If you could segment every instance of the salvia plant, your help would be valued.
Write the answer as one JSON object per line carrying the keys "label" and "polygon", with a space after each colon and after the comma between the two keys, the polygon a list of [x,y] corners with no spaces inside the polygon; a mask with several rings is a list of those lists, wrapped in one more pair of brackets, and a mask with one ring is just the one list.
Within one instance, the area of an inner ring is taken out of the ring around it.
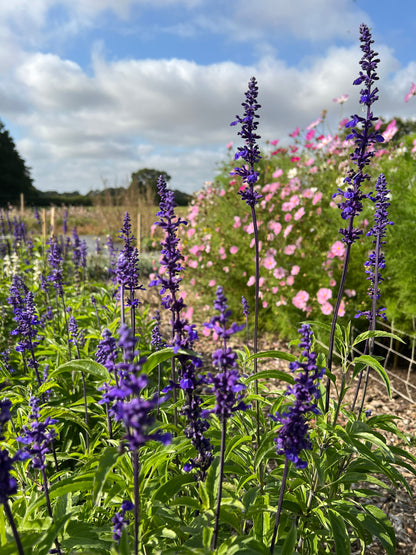
{"label": "salvia plant", "polygon": [[[391,415],[368,411],[366,391],[370,374],[376,372],[391,395],[389,377],[374,349],[376,337],[398,338],[377,329],[378,321],[388,318],[390,297],[395,291],[388,277],[393,229],[400,232],[402,221],[395,220],[395,179],[388,167],[402,162],[407,172],[414,164],[414,152],[389,146],[398,128],[391,122],[386,126],[373,113],[379,60],[367,25],[360,26],[362,57],[355,84],[360,87],[359,104],[365,110],[346,119],[335,136],[326,133],[323,116],[303,130],[295,128],[288,148],[277,148],[277,139],[270,142],[271,151],[260,152],[258,131],[261,88],[254,77],[249,80],[241,115],[233,121],[242,142],[217,181],[198,193],[186,219],[178,215],[174,195],[162,177],[158,181],[160,258],[149,283],[142,279],[141,263],[128,212],[122,221],[120,251],[108,237],[105,281],[89,277],[85,244],[73,227],[72,239],[67,235],[69,211],[65,214],[64,235],[37,236],[6,211],[0,211],[1,288],[0,403],[0,551],[2,555],[91,554],[219,554],[363,554],[375,540],[391,555],[396,552],[395,528],[376,500],[384,490],[403,489],[412,494],[405,472],[416,474],[416,459],[409,450],[410,438]],[[259,349],[261,335],[271,322],[293,339],[289,351]],[[154,287],[160,292],[160,308],[151,315],[144,288]],[[192,322],[192,302],[202,327]]]}

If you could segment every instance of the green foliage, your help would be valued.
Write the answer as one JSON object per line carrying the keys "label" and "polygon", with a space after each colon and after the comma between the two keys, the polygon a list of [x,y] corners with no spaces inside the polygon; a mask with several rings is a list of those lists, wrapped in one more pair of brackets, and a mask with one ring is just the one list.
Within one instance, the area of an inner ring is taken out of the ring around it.
{"label": "green foliage", "polygon": [[[300,320],[307,318],[323,320],[333,311],[342,269],[343,249],[337,229],[345,226],[333,196],[339,188],[344,188],[343,177],[352,165],[349,159],[351,143],[330,135],[323,132],[308,142],[299,138],[288,148],[264,151],[257,168],[260,176],[256,186],[262,197],[256,209],[259,226],[261,278],[260,326],[292,338]],[[195,196],[188,213],[189,226],[183,233],[184,256],[188,268],[187,287],[204,303],[209,304],[210,288],[224,283],[247,298],[253,310],[254,284],[254,258],[253,233],[249,209],[237,194],[240,183],[229,174],[236,162],[229,158],[214,180]],[[387,307],[387,316],[408,330],[412,328],[416,310],[415,280],[411,277],[416,273],[415,235],[416,191],[416,157],[413,141],[416,135],[403,136],[403,143],[386,143],[374,159],[369,172],[372,176],[365,192],[373,190],[377,176],[383,171],[393,198],[389,215],[395,226],[388,226],[385,249],[386,267],[383,271],[382,298]],[[345,320],[352,319],[358,311],[369,310],[370,303],[364,283],[364,263],[373,247],[371,238],[365,235],[372,223],[374,206],[368,200],[357,223],[363,234],[362,239],[353,245],[346,285],[339,316]],[[231,309],[241,315],[241,297],[235,296],[231,300]],[[365,330],[366,322],[356,321]]]}
{"label": "green foliage", "polygon": [[27,200],[32,201],[37,198],[38,192],[33,186],[33,181],[30,175],[30,170],[25,163],[17,151],[15,143],[0,119],[0,181],[1,185],[0,192],[0,206],[7,206],[9,203],[16,204],[20,202],[20,194],[24,193]]}

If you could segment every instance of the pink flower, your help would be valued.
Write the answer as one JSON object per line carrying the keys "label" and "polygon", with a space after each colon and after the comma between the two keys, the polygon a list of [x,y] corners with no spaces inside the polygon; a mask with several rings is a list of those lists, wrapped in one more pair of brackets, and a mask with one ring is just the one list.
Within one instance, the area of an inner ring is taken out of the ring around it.
{"label": "pink flower", "polygon": [[345,252],[345,245],[341,241],[337,241],[331,246],[330,251],[331,258],[332,258],[336,256],[340,258],[344,256]]}
{"label": "pink flower", "polygon": [[267,308],[268,304],[266,301],[263,301],[262,304],[263,308]]}
{"label": "pink flower", "polygon": [[233,228],[239,228],[241,225],[241,220],[239,216],[234,216],[234,221]]}
{"label": "pink flower", "polygon": [[296,221],[302,218],[305,213],[305,211],[303,207],[299,208],[294,215],[294,218]]}
{"label": "pink flower", "polygon": [[285,276],[285,272],[283,268],[281,267],[279,267],[274,270],[273,275],[276,279],[281,279]]}
{"label": "pink flower", "polygon": [[229,142],[226,146],[227,149],[231,149],[233,146],[233,142],[231,142],[233,141]]}
{"label": "pink flower", "polygon": [[352,289],[346,289],[345,292],[346,295],[350,298],[356,295],[356,291]]}
{"label": "pink flower", "polygon": [[268,227],[276,236],[279,234],[282,228],[282,225],[278,222],[270,222]]}
{"label": "pink flower", "polygon": [[210,287],[214,287],[216,285],[216,281],[213,279],[214,280],[210,280],[208,283],[209,288]]}
{"label": "pink flower", "polygon": [[274,146],[278,144],[279,143],[279,139],[274,140],[270,141],[270,144]]}
{"label": "pink flower", "polygon": [[288,136],[290,136],[294,138],[298,136],[300,131],[299,127],[295,127],[297,128]]}
{"label": "pink flower", "polygon": [[329,284],[332,288],[333,287],[336,285],[336,281],[335,279],[331,279],[329,282]]}
{"label": "pink flower", "polygon": [[259,287],[262,287],[264,283],[265,279],[264,277],[260,277],[259,280]]}
{"label": "pink flower", "polygon": [[293,228],[293,224],[292,226],[291,224],[287,226],[284,232],[284,237],[286,238],[289,234]]}
{"label": "pink flower", "polygon": [[287,285],[292,286],[294,283],[294,276],[291,275],[287,277],[286,282]]}
{"label": "pink flower", "polygon": [[193,314],[194,310],[192,306],[191,306],[187,308],[187,309],[184,313],[184,319],[191,321],[192,319]]}
{"label": "pink flower", "polygon": [[[192,255],[197,256],[200,249],[200,247],[197,245],[193,245],[190,249],[189,251]],[[203,248],[201,249],[202,251],[203,249]]]}
{"label": "pink flower", "polygon": [[396,125],[396,121],[394,118],[388,125],[386,129],[382,134],[383,138],[387,141],[391,140],[393,136],[397,133],[398,129]]}
{"label": "pink flower", "polygon": [[409,101],[412,96],[416,95],[416,84],[414,84],[413,81],[409,91],[406,95],[404,99],[406,103]]}
{"label": "pink flower", "polygon": [[187,230],[187,237],[190,238],[195,234],[195,229],[193,228],[191,228]]}
{"label": "pink flower", "polygon": [[263,266],[268,269],[272,269],[275,268],[276,264],[276,261],[273,256],[268,256],[264,259],[263,264]]}
{"label": "pink flower", "polygon": [[226,266],[224,268],[223,266],[223,270],[225,273],[229,273],[229,268],[230,267]]}
{"label": "pink flower", "polygon": [[333,99],[333,102],[337,103],[342,104],[348,100],[349,96],[348,94],[344,94],[339,97]]}
{"label": "pink flower", "polygon": [[251,286],[255,284],[255,277],[253,276],[251,276],[248,281],[247,284],[247,286]]}
{"label": "pink flower", "polygon": [[293,275],[297,275],[299,273],[300,269],[301,268],[297,265],[294,265],[291,270],[291,274]]}
{"label": "pink flower", "polygon": [[229,250],[231,254],[236,254],[238,251],[239,250],[237,246],[231,246]]}
{"label": "pink flower", "polygon": [[287,255],[291,255],[295,252],[296,248],[296,246],[292,244],[293,245],[287,245],[284,250],[284,253]]}
{"label": "pink flower", "polygon": [[314,136],[315,135],[315,131],[316,130],[312,129],[310,130],[309,130],[305,137],[306,141],[310,141]]}
{"label": "pink flower", "polygon": [[202,330],[202,334],[207,337],[210,335],[211,331],[211,329],[204,326],[203,326]]}
{"label": "pink flower", "polygon": [[198,265],[198,261],[196,260],[189,260],[188,262],[188,266],[195,269]]}
{"label": "pink flower", "polygon": [[251,222],[247,225],[243,227],[244,231],[245,231],[249,234],[255,233],[254,232],[254,227],[252,222]]}
{"label": "pink flower", "polygon": [[321,305],[321,310],[324,315],[330,315],[333,309],[332,305],[328,302],[326,302]]}
{"label": "pink flower", "polygon": [[279,288],[277,287],[272,287],[272,293],[275,294],[278,292]]}
{"label": "pink flower", "polygon": [[287,222],[291,221],[292,217],[293,216],[289,213],[286,213],[284,217],[285,222]]}
{"label": "pink flower", "polygon": [[292,302],[295,307],[300,309],[304,311],[306,310],[307,302],[309,299],[309,295],[306,291],[302,290],[301,290],[293,297]]}
{"label": "pink flower", "polygon": [[314,196],[312,202],[313,205],[315,205],[320,201],[322,197],[322,193],[321,192],[317,192]]}
{"label": "pink flower", "polygon": [[318,303],[323,304],[329,299],[332,297],[332,290],[328,288],[320,288],[317,293],[317,297]]}
{"label": "pink flower", "polygon": [[195,286],[196,282],[195,278],[191,278],[190,282],[191,286]]}
{"label": "pink flower", "polygon": [[219,196],[224,196],[226,193],[227,192],[223,189],[221,189],[219,193]]}
{"label": "pink flower", "polygon": [[309,130],[317,126],[322,120],[323,119],[319,118],[318,119],[314,121],[306,127],[306,130]]}
{"label": "pink flower", "polygon": [[207,267],[212,267],[213,263],[210,259],[207,263]]}
{"label": "pink flower", "polygon": [[338,317],[339,315],[341,317],[345,315],[345,304],[344,300],[341,300],[340,306],[338,312]]}
{"label": "pink flower", "polygon": [[278,168],[276,168],[276,170],[272,175],[273,178],[277,178],[281,176],[282,174],[283,176],[283,170]]}

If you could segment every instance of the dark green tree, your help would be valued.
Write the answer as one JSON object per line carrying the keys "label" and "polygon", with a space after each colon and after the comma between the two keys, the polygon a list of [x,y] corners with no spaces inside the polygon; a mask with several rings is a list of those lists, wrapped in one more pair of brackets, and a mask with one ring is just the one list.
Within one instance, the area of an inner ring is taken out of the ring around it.
{"label": "dark green tree", "polygon": [[15,143],[0,119],[0,205],[15,204],[19,202],[21,192],[25,195],[25,202],[32,202],[38,197],[38,191],[34,188],[32,179],[30,175],[30,168],[28,168],[16,149]]}
{"label": "dark green tree", "polygon": [[145,168],[131,174],[130,188],[138,192],[140,198],[148,195],[152,199],[155,205],[158,205],[159,201],[159,197],[157,187],[157,182],[160,176],[164,178],[167,184],[170,181],[171,177],[167,172]]}
{"label": "dark green tree", "polygon": [[[157,181],[161,175],[167,183],[170,181],[171,177],[168,172],[145,168],[131,174],[131,180],[129,190],[138,192],[139,196],[143,196],[148,195],[155,205],[158,205],[160,200],[157,188]],[[174,189],[176,203],[180,206],[184,206],[188,205],[192,197],[193,196],[177,189]]]}

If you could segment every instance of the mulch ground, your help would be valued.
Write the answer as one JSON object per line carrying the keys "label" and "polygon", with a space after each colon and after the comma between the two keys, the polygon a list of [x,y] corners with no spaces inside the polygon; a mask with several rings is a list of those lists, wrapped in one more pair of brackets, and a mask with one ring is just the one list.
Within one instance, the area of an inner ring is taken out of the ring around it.
{"label": "mulch ground", "polygon": [[[387,515],[395,528],[397,546],[396,555],[416,555],[416,478],[411,472],[403,472],[414,496],[410,496],[403,486],[391,491],[387,490],[380,492],[382,495],[371,500],[372,504],[379,506]],[[416,457],[416,394],[413,403],[403,397],[400,393],[406,396],[405,386],[396,377],[407,378],[407,370],[389,371],[389,377],[397,392],[389,399],[384,387],[377,380],[370,376],[365,405],[365,410],[371,409],[372,415],[381,414],[391,414],[399,417],[398,424],[399,429],[411,440],[411,447],[405,448]],[[291,351],[291,347],[286,343],[271,335],[263,335],[259,339],[258,351],[275,349],[285,351]],[[212,340],[201,335],[197,348],[202,354],[204,366],[209,368],[213,346]],[[287,370],[288,362],[269,359],[262,359],[259,363],[259,370],[274,368],[281,370]],[[149,302],[153,311],[159,309],[160,298],[154,288],[147,289],[145,302]],[[366,555],[380,555],[386,553],[381,544],[377,540],[365,550]],[[194,321],[197,325],[197,329],[201,331],[201,324],[209,319],[209,314],[198,315],[194,313]],[[167,330],[165,337],[170,335],[168,318],[165,310],[161,310],[162,322],[162,328]],[[346,398],[347,403],[351,403],[353,391]],[[359,555],[360,549],[352,550],[352,555]],[[231,345],[237,348],[242,346],[237,344]],[[416,385],[416,373],[413,381]]]}

